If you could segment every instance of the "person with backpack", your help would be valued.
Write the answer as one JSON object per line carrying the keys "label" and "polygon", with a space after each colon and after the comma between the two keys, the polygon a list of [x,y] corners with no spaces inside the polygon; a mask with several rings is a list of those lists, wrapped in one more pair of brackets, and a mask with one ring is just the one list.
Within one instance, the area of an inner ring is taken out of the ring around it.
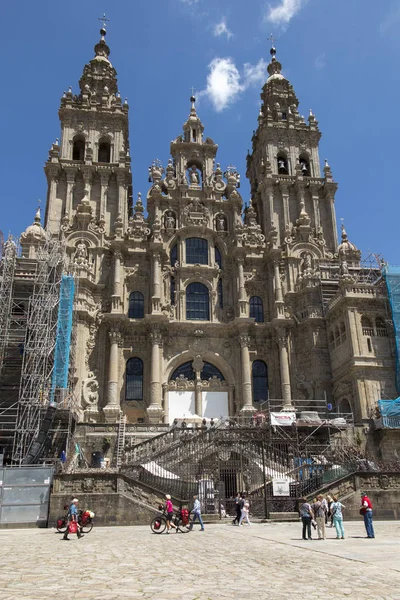
{"label": "person with backpack", "polygon": [[325,539],[325,516],[327,508],[326,502],[321,494],[319,495],[314,503],[313,502],[312,508],[315,518],[317,527],[318,539]]}
{"label": "person with backpack", "polygon": [[366,529],[367,537],[371,539],[375,538],[372,515],[372,504],[369,498],[366,493],[361,493],[361,501],[360,514],[363,516],[365,528]]}
{"label": "person with backpack", "polygon": [[333,502],[331,506],[331,512],[333,516],[333,523],[335,527],[337,536],[336,535],[336,539],[345,539],[344,536],[343,518],[342,509],[346,507],[340,502],[338,500],[336,496],[333,496]]}
{"label": "person with backpack", "polygon": [[307,540],[308,535],[308,540],[312,540],[311,529],[311,523],[314,518],[314,514],[310,504],[308,503],[306,498],[302,498],[299,513],[300,511],[300,515],[302,522],[303,527],[302,530],[302,536],[303,540]]}
{"label": "person with backpack", "polygon": [[78,504],[79,500],[77,498],[73,498],[70,506],[68,511],[67,520],[67,528],[63,537],[63,540],[69,541],[68,533],[76,533],[78,538],[79,539],[83,537],[80,526],[78,520]]}

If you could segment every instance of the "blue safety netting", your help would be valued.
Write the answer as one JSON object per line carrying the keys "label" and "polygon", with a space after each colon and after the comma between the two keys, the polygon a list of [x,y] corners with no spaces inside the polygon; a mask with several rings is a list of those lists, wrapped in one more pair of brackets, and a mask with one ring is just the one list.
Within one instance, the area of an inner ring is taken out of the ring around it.
{"label": "blue safety netting", "polygon": [[63,274],[60,287],[60,297],[57,327],[57,333],[54,360],[54,367],[52,381],[51,400],[54,400],[54,393],[57,388],[65,389],[68,385],[68,377],[71,337],[72,331],[74,288],[74,278]]}
{"label": "blue safety netting", "polygon": [[386,265],[383,270],[383,274],[387,287],[389,300],[391,309],[394,328],[396,351],[396,384],[397,392],[400,396],[400,267]]}

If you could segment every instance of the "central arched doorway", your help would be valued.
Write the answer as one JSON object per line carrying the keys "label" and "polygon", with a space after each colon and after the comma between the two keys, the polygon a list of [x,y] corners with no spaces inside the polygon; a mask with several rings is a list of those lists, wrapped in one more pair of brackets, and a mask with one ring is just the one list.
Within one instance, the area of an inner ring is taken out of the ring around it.
{"label": "central arched doorway", "polygon": [[197,357],[194,361],[188,361],[178,366],[172,373],[167,386],[167,394],[165,410],[168,423],[172,424],[175,419],[184,419],[188,423],[200,422],[204,419],[218,419],[229,415],[228,385],[222,373],[216,366],[209,362],[204,362]]}

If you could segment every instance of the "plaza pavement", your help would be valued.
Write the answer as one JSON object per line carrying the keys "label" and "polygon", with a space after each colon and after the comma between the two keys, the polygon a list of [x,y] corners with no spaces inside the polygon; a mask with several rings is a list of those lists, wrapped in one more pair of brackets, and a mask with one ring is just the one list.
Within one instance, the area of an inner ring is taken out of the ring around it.
{"label": "plaza pavement", "polygon": [[400,599],[400,521],[375,522],[376,539],[366,539],[362,519],[358,522],[345,522],[346,540],[336,540],[334,530],[328,528],[328,540],[301,541],[301,523],[255,524],[238,528],[226,523],[206,526],[204,533],[196,529],[187,534],[153,535],[148,527],[117,527],[97,528],[80,540],[75,536],[67,543],[53,529],[0,530],[0,600],[81,600],[151,599],[162,600],[229,600],[345,598],[360,599]]}

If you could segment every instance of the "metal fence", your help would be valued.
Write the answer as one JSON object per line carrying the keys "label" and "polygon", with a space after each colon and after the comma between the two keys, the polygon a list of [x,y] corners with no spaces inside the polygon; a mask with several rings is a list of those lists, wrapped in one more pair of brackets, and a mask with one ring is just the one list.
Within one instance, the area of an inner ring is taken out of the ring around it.
{"label": "metal fence", "polygon": [[0,525],[13,524],[35,524],[40,527],[47,526],[50,492],[50,488],[53,475],[53,467],[0,467]]}

